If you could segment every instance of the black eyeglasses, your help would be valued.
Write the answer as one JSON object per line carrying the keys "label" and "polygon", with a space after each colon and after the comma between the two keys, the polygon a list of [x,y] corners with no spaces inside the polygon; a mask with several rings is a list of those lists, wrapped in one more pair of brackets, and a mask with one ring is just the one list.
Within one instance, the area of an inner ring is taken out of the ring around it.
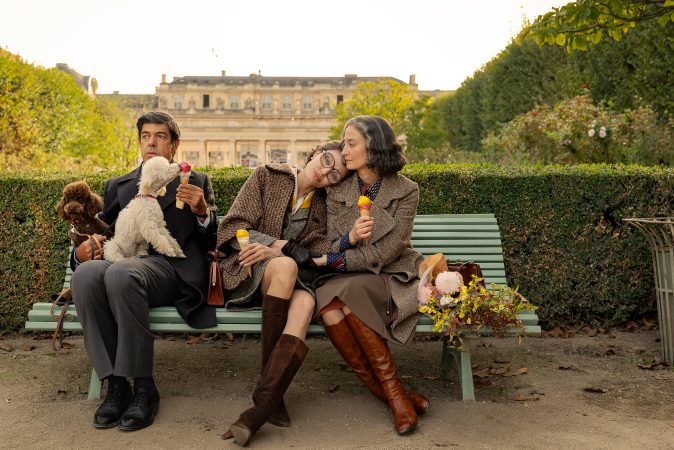
{"label": "black eyeglasses", "polygon": [[321,165],[325,168],[331,168],[327,175],[328,180],[331,185],[337,185],[341,180],[342,176],[340,172],[334,168],[335,162],[333,155],[324,149],[321,149],[320,161]]}

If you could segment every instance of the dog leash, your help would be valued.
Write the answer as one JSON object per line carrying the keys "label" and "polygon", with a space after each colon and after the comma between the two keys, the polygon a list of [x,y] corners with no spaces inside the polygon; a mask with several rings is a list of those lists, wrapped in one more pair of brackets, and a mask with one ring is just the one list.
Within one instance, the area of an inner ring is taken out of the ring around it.
{"label": "dog leash", "polygon": [[[90,245],[91,254],[91,258],[93,261],[95,253],[95,249],[98,248],[101,252],[102,255],[103,251],[101,244],[89,234],[79,232],[73,227],[71,230],[73,233],[81,237],[87,237]],[[109,231],[110,227],[108,227]],[[96,247],[93,246],[95,245]]]}
{"label": "dog leash", "polygon": [[[50,311],[50,316],[57,321],[56,328],[51,339],[52,347],[54,351],[59,351],[63,346],[63,325],[68,308],[73,303],[72,301],[71,288],[66,288],[61,291],[53,302]],[[54,312],[55,306],[62,306],[61,313],[57,316]],[[73,316],[68,317],[72,320]]]}

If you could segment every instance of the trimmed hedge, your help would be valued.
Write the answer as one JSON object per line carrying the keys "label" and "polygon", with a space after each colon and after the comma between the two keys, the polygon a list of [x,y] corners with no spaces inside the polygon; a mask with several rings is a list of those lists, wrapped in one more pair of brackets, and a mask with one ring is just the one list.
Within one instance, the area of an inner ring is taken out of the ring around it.
{"label": "trimmed hedge", "polygon": [[[620,323],[654,309],[655,299],[652,264],[648,245],[637,230],[622,222],[622,218],[668,216],[673,215],[674,169],[604,165],[502,167],[491,165],[415,165],[406,166],[404,173],[420,185],[421,195],[418,213],[494,213],[499,221],[503,242],[508,281],[539,307],[538,314],[547,325],[566,324],[582,321],[605,326]],[[32,302],[45,301],[60,288],[68,247],[67,224],[56,215],[54,207],[66,183],[85,177],[94,190],[102,192],[104,181],[117,173],[77,174],[13,173],[5,172],[0,174],[0,267],[2,274],[0,289],[0,334],[20,329]],[[245,169],[210,169],[220,214],[227,210],[251,170]]]}

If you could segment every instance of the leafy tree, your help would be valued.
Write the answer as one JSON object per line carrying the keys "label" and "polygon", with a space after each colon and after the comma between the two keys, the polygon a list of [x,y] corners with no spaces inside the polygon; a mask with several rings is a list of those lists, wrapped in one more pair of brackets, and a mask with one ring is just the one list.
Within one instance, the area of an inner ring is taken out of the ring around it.
{"label": "leafy tree", "polygon": [[409,110],[418,98],[418,93],[408,85],[391,80],[385,80],[376,82],[359,82],[356,86],[351,97],[337,106],[336,111],[337,120],[336,125],[332,127],[330,138],[335,139],[341,139],[343,128],[347,121],[357,115],[376,115],[385,118],[391,125],[397,134],[405,133]]}
{"label": "leafy tree", "polygon": [[674,20],[674,0],[578,0],[560,7],[540,16],[531,24],[525,27],[517,38],[520,43],[527,37],[533,38],[540,46],[546,45],[554,45],[565,46],[568,52],[576,50],[584,51],[603,40],[604,33],[619,42],[625,34],[638,23],[656,20],[662,26],[671,34]]}
{"label": "leafy tree", "polygon": [[124,168],[133,163],[137,154],[136,147],[128,145],[133,131],[127,123],[126,113],[111,102],[89,96],[78,86],[72,77],[56,69],[45,69],[28,64],[15,55],[0,49],[0,162],[2,169],[83,168]]}

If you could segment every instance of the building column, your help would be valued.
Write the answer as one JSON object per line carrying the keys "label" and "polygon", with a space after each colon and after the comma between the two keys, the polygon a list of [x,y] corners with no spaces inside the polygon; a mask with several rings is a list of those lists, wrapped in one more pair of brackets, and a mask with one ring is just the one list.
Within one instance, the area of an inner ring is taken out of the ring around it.
{"label": "building column", "polygon": [[209,163],[208,159],[207,140],[202,140],[200,141],[201,147],[199,159],[199,165],[202,167],[207,166]]}

